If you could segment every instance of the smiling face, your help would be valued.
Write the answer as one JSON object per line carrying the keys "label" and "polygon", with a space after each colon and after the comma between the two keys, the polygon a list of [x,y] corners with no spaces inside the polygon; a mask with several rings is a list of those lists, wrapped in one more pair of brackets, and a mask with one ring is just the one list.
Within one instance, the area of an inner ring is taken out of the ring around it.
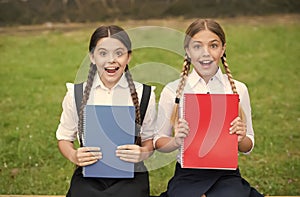
{"label": "smiling face", "polygon": [[90,59],[93,64],[96,64],[99,76],[104,85],[108,88],[111,88],[118,82],[131,58],[131,55],[123,43],[117,39],[109,37],[106,37],[99,40],[98,41],[95,48],[90,54]]}
{"label": "smiling face", "polygon": [[190,57],[191,61],[192,65],[193,64],[196,71],[206,82],[207,83],[211,77],[213,77],[216,73],[218,69],[218,66],[219,62],[225,51],[226,45],[222,43],[222,42],[218,35],[208,30],[201,30],[192,37],[186,47],[186,52],[189,57]]}

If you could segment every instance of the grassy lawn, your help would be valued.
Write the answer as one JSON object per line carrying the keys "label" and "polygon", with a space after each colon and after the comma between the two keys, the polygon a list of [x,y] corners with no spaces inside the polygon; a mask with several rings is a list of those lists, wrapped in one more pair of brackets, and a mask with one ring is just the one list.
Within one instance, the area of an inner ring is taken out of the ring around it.
{"label": "grassy lawn", "polygon": [[[70,31],[59,30],[26,32],[17,33],[12,31],[0,34],[0,71],[1,81],[0,108],[1,112],[0,121],[0,194],[65,194],[68,188],[74,166],[61,156],[57,148],[55,133],[59,121],[61,110],[61,103],[66,91],[65,82],[74,82],[78,70],[82,61],[86,55],[90,36],[97,24]],[[235,79],[245,82],[248,87],[251,99],[253,118],[253,123],[256,136],[255,148],[251,155],[239,155],[239,164],[242,175],[248,180],[250,184],[266,195],[300,195],[300,104],[299,100],[300,92],[299,67],[300,37],[300,22],[277,22],[275,17],[271,23],[267,23],[262,19],[255,22],[220,20],[225,30],[227,37],[227,58]],[[148,72],[140,73],[137,69],[133,76],[140,81],[157,85],[157,100],[162,87],[165,83],[174,79],[181,68],[182,56],[172,50],[177,47],[170,44],[170,48],[147,47],[135,48],[130,66],[132,70],[142,65],[165,65],[153,71],[153,76],[169,76],[163,79],[150,80]],[[166,189],[167,182],[174,172],[174,160],[170,159],[174,153],[167,157],[156,154],[146,163],[150,167],[151,194],[158,194]],[[183,20],[177,22],[171,19],[168,21],[155,21],[153,25],[172,27],[180,32],[184,31],[187,25],[194,20]],[[156,169],[151,162],[157,158],[165,158],[164,166]],[[137,27],[142,24],[130,22],[115,22],[125,28]],[[174,40],[178,45],[182,47],[182,40]],[[142,40],[152,39],[148,33]]]}

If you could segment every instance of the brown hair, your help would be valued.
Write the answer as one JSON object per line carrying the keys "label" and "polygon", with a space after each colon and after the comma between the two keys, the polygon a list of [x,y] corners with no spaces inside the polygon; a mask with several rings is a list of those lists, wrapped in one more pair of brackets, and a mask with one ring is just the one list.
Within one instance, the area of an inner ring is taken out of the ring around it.
{"label": "brown hair", "polygon": [[[131,52],[131,42],[129,37],[127,33],[119,26],[112,25],[110,26],[101,26],[95,30],[91,37],[89,47],[89,53],[93,53],[98,41],[103,38],[108,37],[117,39],[124,44],[127,49],[129,55]],[[90,92],[97,70],[96,64],[91,63],[86,84],[84,91],[79,113],[78,130],[79,138],[81,146],[83,146],[82,140],[83,138],[83,117],[85,105],[86,105],[89,98]],[[125,76],[129,85],[129,87],[133,103],[135,107],[136,118],[135,121],[138,126],[137,129],[140,129],[141,122],[140,111],[140,107],[136,90],[131,74],[128,69],[128,65],[126,65],[125,72]],[[140,136],[138,136],[136,144],[140,144]],[[140,130],[137,131],[140,133]]]}
{"label": "brown hair", "polygon": [[[226,40],[225,34],[222,28],[216,21],[209,19],[197,19],[188,27],[186,31],[186,35],[184,41],[184,46],[185,50],[188,47],[189,43],[193,36],[199,32],[204,30],[208,30],[212,32],[217,35],[220,39],[224,47]],[[186,55],[183,65],[183,69],[182,69],[180,81],[176,91],[176,94],[175,103],[171,119],[172,124],[174,125],[178,119],[178,111],[179,103],[185,84],[190,68],[190,64],[191,64],[189,59]],[[229,81],[231,86],[232,92],[235,94],[237,94],[236,86],[234,81],[230,70],[228,64],[226,60],[226,56],[225,51],[223,55],[221,58],[222,63]],[[239,115],[244,122],[245,118],[244,113],[241,107],[239,107]]]}

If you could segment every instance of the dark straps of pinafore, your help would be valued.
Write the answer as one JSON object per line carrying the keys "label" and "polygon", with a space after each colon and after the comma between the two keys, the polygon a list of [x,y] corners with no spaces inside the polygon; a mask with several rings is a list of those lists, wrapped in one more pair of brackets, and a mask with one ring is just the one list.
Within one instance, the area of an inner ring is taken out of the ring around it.
{"label": "dark straps of pinafore", "polygon": [[[141,125],[142,125],[147,109],[151,93],[151,86],[149,86],[145,84],[143,84],[143,91],[140,106],[141,121]],[[74,93],[76,106],[78,117],[79,115],[81,103],[83,96],[83,83],[78,83],[80,84],[74,84]],[[138,130],[137,129],[135,135],[138,136],[139,136]]]}

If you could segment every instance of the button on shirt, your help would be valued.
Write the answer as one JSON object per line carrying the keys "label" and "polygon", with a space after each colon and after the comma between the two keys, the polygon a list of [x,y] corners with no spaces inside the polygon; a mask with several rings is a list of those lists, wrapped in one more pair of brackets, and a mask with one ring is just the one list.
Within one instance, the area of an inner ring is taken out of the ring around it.
{"label": "button on shirt", "polygon": [[[114,87],[110,89],[106,88],[102,82],[97,74],[96,74],[90,93],[89,99],[87,104],[102,105],[110,105],[133,106],[133,104],[127,80],[124,74],[122,76],[119,81]],[[62,103],[62,107],[63,109],[60,120],[60,123],[56,132],[56,136],[58,140],[62,140],[75,141],[77,136],[78,122],[78,118],[75,101],[74,94],[74,84],[70,83],[67,83],[67,92]],[[155,124],[156,122],[156,116],[155,95],[154,91],[155,87],[152,87],[151,93],[148,106],[143,123],[141,130],[141,135],[142,141],[153,138]],[[136,82],[134,82],[138,96],[140,103],[143,89],[143,84]]]}
{"label": "button on shirt", "polygon": [[[176,92],[180,79],[177,80],[166,85],[163,90],[162,90],[158,107],[157,124],[155,131],[154,143],[161,137],[167,137],[172,136],[172,126],[170,122],[170,118],[172,113],[175,102]],[[219,68],[216,74],[209,80],[207,84],[198,74],[194,69],[192,71],[188,77],[186,83],[183,93],[196,93],[227,94],[232,94],[232,89],[226,74],[223,74],[220,68]],[[254,145],[254,133],[252,125],[251,111],[250,102],[248,91],[246,85],[238,81],[234,80],[239,96],[240,101],[240,105],[244,111],[246,117],[247,131],[246,135],[250,138]],[[182,117],[183,105],[182,99],[181,97],[179,107],[179,117]],[[178,154],[177,157],[178,162],[180,162],[180,154]],[[253,146],[252,149],[248,152],[252,152]]]}

